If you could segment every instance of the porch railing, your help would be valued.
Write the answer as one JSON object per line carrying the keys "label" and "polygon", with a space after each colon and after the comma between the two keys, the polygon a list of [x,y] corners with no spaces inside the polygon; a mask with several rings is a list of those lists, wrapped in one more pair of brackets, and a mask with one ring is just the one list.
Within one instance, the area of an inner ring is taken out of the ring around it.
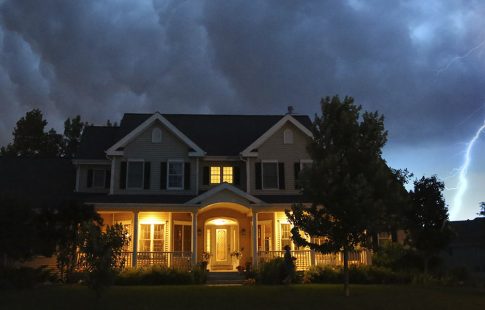
{"label": "porch railing", "polygon": [[[295,265],[297,270],[304,270],[308,269],[311,265],[311,255],[310,257],[311,252],[308,250],[296,250],[291,252],[292,257],[296,258]],[[260,262],[267,262],[275,258],[280,257],[284,257],[285,251],[262,251],[258,253]]]}
{"label": "porch railing", "polygon": [[[309,250],[296,250],[291,252],[292,257],[296,258],[295,263],[297,270],[305,270],[314,265],[317,266],[343,266],[343,253],[330,254],[314,253]],[[349,265],[365,265],[370,264],[370,253],[366,250],[359,251],[353,251],[349,252]],[[278,257],[284,257],[284,251],[259,251],[258,256],[260,262],[267,262]]]}

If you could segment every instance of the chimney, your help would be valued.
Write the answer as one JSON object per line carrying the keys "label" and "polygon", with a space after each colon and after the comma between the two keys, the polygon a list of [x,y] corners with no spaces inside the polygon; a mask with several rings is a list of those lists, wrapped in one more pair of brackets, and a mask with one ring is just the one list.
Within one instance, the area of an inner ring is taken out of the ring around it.
{"label": "chimney", "polygon": [[287,114],[291,114],[289,115],[293,114],[294,110],[294,107],[292,106],[288,106],[287,109]]}

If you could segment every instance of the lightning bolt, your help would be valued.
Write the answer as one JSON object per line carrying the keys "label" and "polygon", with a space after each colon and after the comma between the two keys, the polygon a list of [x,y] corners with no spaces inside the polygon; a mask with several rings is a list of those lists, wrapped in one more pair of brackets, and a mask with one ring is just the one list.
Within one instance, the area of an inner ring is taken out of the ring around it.
{"label": "lightning bolt", "polygon": [[474,146],[480,135],[485,129],[485,120],[483,125],[478,129],[472,139],[468,143],[466,149],[463,165],[459,169],[459,173],[458,178],[459,176],[457,187],[457,191],[454,198],[454,203],[453,207],[450,211],[450,218],[454,218],[460,210],[462,206],[462,202],[463,196],[466,190],[468,185],[467,174],[469,166],[471,159],[471,153]]}
{"label": "lightning bolt", "polygon": [[446,65],[442,67],[436,72],[436,76],[440,75],[441,73],[445,71],[454,63],[460,60],[468,57],[475,51],[479,49],[483,46],[485,46],[485,40],[481,42],[481,43],[474,47],[469,50],[468,51],[468,52],[463,55],[452,58]]}

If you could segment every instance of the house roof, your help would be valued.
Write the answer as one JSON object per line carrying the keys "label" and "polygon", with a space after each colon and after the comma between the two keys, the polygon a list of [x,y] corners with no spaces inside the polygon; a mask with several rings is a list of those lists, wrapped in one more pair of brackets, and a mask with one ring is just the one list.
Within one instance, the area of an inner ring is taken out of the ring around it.
{"label": "house roof", "polygon": [[[226,115],[184,114],[161,114],[165,118],[202,149],[210,156],[236,156],[260,137],[281,119],[285,115]],[[80,149],[77,158],[88,159],[98,159],[105,158],[105,151],[153,115],[154,114],[142,114],[126,113],[122,119],[119,127],[103,127],[93,126],[87,127],[82,136]],[[305,115],[291,115],[307,129],[311,129],[311,119]]]}
{"label": "house roof", "polygon": [[449,222],[454,233],[450,246],[467,246],[474,245],[472,246],[483,245],[485,242],[485,218],[475,218],[474,220],[454,221]]}

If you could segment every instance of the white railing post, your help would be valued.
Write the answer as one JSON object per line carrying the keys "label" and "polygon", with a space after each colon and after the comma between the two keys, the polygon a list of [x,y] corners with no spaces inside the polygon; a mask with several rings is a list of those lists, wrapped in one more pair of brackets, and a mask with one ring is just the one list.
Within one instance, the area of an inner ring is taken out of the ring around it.
{"label": "white railing post", "polygon": [[251,233],[252,233],[251,237],[252,241],[252,249],[253,263],[253,267],[256,268],[258,264],[258,253],[257,234],[257,230],[258,220],[257,218],[258,214],[253,208],[252,213],[252,229]]}
{"label": "white railing post", "polygon": [[133,240],[132,245],[133,243],[132,262],[132,267],[136,267],[137,263],[137,255],[138,235],[138,211],[134,211],[133,214]]}
{"label": "white railing post", "polygon": [[192,215],[192,261],[192,266],[195,266],[197,263],[197,214],[198,214],[197,210],[191,213]]}
{"label": "white railing post", "polygon": [[316,257],[315,252],[314,250],[310,250],[310,267],[312,267],[316,266]]}

